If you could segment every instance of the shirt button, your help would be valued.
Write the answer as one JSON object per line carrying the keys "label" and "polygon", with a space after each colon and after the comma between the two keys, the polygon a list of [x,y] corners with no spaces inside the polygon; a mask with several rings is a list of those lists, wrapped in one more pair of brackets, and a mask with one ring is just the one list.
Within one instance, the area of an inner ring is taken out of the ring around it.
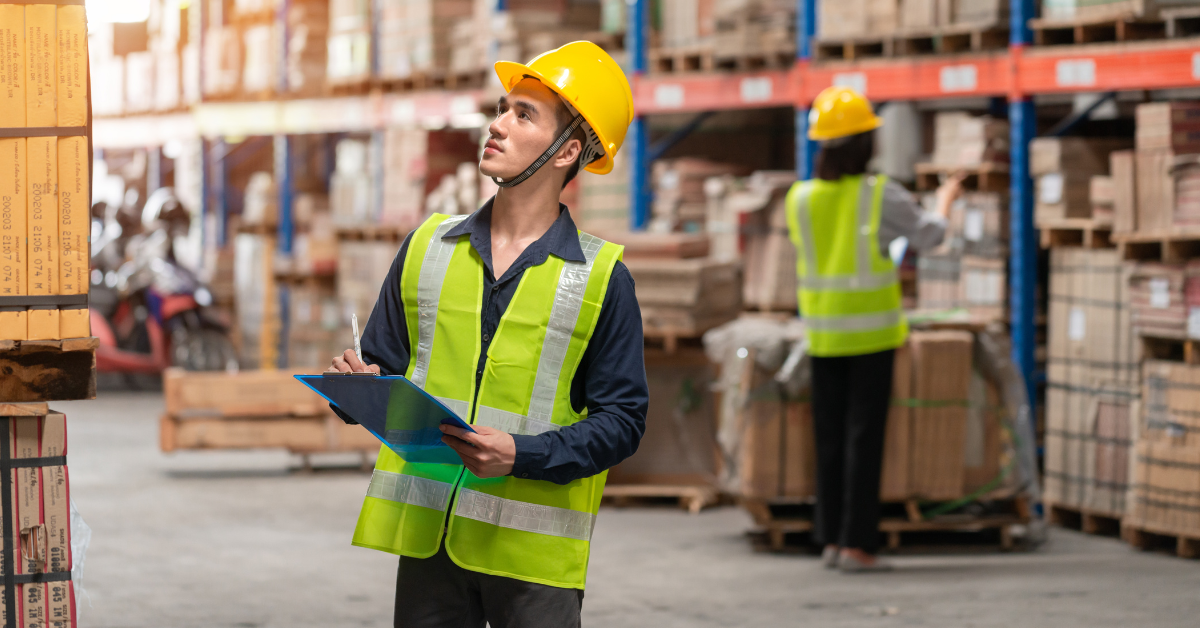
{"label": "shirt button", "polygon": [[496,285],[493,285],[492,290],[494,292],[498,291],[499,287],[498,284],[494,284]]}
{"label": "shirt button", "polygon": [[486,342],[490,341],[490,333],[486,332],[484,332],[483,336],[483,340]]}
{"label": "shirt button", "polygon": [[521,477],[524,478],[528,478],[529,473],[523,473]]}

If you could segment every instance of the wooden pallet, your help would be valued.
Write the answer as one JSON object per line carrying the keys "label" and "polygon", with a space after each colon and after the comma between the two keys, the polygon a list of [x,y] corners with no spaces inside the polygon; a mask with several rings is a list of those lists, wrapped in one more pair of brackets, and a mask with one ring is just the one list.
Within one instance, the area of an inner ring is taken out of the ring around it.
{"label": "wooden pallet", "polygon": [[1200,257],[1200,229],[1193,225],[1161,230],[1112,234],[1112,240],[1116,241],[1123,260],[1156,261],[1174,263]]}
{"label": "wooden pallet", "polygon": [[850,61],[868,58],[890,57],[895,55],[895,40],[888,36],[863,37],[834,39],[816,39],[813,54],[814,61],[843,60]]}
{"label": "wooden pallet", "polygon": [[607,484],[604,489],[603,498],[604,502],[615,507],[625,507],[635,504],[650,504],[656,501],[672,500],[677,502],[679,507],[687,510],[692,514],[698,514],[703,508],[716,505],[720,502],[719,490],[710,485],[631,484]]}
{"label": "wooden pallet", "polygon": [[735,55],[724,55],[718,52],[714,56],[714,69],[744,72],[757,70],[784,69],[790,68],[795,62],[795,47],[782,47],[782,48],[745,52]]}
{"label": "wooden pallet", "polygon": [[1173,546],[1174,554],[1181,558],[1200,558],[1200,531],[1195,530],[1184,532],[1137,523],[1126,519],[1122,526],[1122,537],[1132,546],[1143,551]]}
{"label": "wooden pallet", "polygon": [[1001,162],[986,162],[976,166],[968,167],[949,166],[930,163],[921,163],[915,164],[914,168],[916,175],[916,188],[920,191],[931,191],[936,190],[946,176],[959,172],[963,172],[967,175],[963,182],[963,188],[969,191],[992,192],[1006,192],[1009,188],[1009,164]]}
{"label": "wooden pallet", "polygon": [[1119,536],[1121,532],[1121,521],[1123,513],[1106,512],[1073,506],[1057,504],[1049,501],[1044,501],[1047,523],[1093,535]]}
{"label": "wooden pallet", "polygon": [[1033,33],[1035,45],[1067,45],[1104,42],[1119,42],[1143,40],[1162,39],[1166,37],[1166,25],[1162,19],[1148,19],[1129,13],[1125,15],[1085,17],[1069,20],[1033,19],[1029,21],[1029,27]]}
{"label": "wooden pallet", "polygon": [[1102,222],[1089,218],[1065,218],[1067,219],[1048,220],[1038,221],[1037,226],[1040,233],[1040,244],[1042,248],[1047,249],[1054,247],[1075,246],[1081,246],[1085,248],[1113,248],[1112,233],[1113,228],[1111,221]]}
{"label": "wooden pallet", "polygon": [[1142,354],[1145,359],[1162,360],[1183,362],[1190,365],[1200,365],[1200,340],[1187,338],[1183,332],[1173,335],[1160,331],[1152,331],[1135,328],[1135,332],[1140,339],[1142,346]]}
{"label": "wooden pallet", "polygon": [[975,24],[956,24],[942,27],[925,29],[911,29],[899,32],[895,37],[892,49],[895,55],[908,56],[927,54],[945,54],[965,52],[979,52],[1006,49],[1009,44],[1009,27],[1007,23],[996,22]]}
{"label": "wooden pallet", "polygon": [[715,65],[712,46],[695,46],[697,47],[662,48],[649,51],[648,56],[649,66],[651,74],[668,74],[692,72],[702,72],[713,71]]}
{"label": "wooden pallet", "polygon": [[100,341],[94,337],[73,339],[20,341],[0,340],[0,402],[37,402],[67,400],[94,399],[96,392],[96,353]]}
{"label": "wooden pallet", "polygon": [[489,75],[487,70],[478,69],[466,71],[431,70],[413,73],[406,77],[375,78],[371,83],[382,92],[407,92],[433,90],[461,89],[480,88],[486,83]]}
{"label": "wooden pallet", "polygon": [[370,241],[384,241],[401,242],[410,233],[408,229],[394,225],[360,225],[358,226],[340,226],[336,227],[338,238],[345,240]]}
{"label": "wooden pallet", "polygon": [[1183,7],[1179,8],[1162,9],[1159,14],[1165,23],[1166,38],[1177,38],[1194,37],[1200,35],[1200,7]]}
{"label": "wooden pallet", "polygon": [[361,96],[366,95],[372,90],[372,81],[367,77],[362,77],[357,79],[345,79],[327,83],[325,89],[328,96]]}
{"label": "wooden pallet", "polygon": [[[903,535],[917,533],[964,533],[997,532],[999,548],[1005,551],[1013,549],[1013,540],[1010,530],[1011,526],[1029,522],[1028,509],[1023,499],[1002,500],[1001,513],[976,516],[951,514],[925,519],[916,500],[883,505],[885,512],[903,511],[903,516],[884,516],[880,521],[879,530],[887,535],[887,548],[894,551],[901,547]],[[775,552],[788,551],[787,539],[789,535],[809,533],[813,530],[812,505],[795,500],[773,501],[743,499],[738,502],[750,513],[758,527],[749,534],[757,548]]]}

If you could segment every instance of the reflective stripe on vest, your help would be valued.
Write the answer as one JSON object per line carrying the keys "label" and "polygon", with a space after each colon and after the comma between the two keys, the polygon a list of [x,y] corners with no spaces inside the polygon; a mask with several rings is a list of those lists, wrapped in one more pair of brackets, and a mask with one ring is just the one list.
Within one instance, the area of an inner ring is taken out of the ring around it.
{"label": "reflective stripe on vest", "polygon": [[818,271],[809,204],[810,187],[802,188],[797,195],[797,210],[805,258],[804,275],[797,277],[800,289],[819,291],[834,290],[846,291],[879,289],[897,283],[898,279],[894,270],[872,272],[870,246],[877,246],[872,240],[873,233],[870,227],[875,177],[863,177],[858,199],[858,226],[855,244],[856,274],[850,275],[820,276]]}
{"label": "reflective stripe on vest", "polygon": [[480,405],[476,411],[475,424],[487,426],[513,435],[535,435],[549,431],[559,430],[561,426],[545,421],[541,421],[516,413]]}
{"label": "reflective stripe on vest", "polygon": [[377,469],[373,471],[366,496],[442,511],[446,511],[453,489],[452,484],[404,474],[399,474]]}
{"label": "reflective stripe on vest", "polygon": [[497,497],[469,489],[461,489],[459,493],[454,515],[510,529],[585,541],[590,541],[596,517],[589,513],[567,509],[535,504]]}
{"label": "reflective stripe on vest", "polygon": [[899,280],[893,262],[879,250],[878,229],[881,220],[884,177],[854,176],[832,181],[820,180],[798,183],[789,192],[787,201],[789,233],[798,251],[797,272],[800,311],[807,328],[810,354],[822,357],[858,355],[890,349],[902,345],[907,334],[907,325],[902,312]]}
{"label": "reflective stripe on vest", "polygon": [[439,302],[447,270],[455,249],[455,243],[443,241],[443,236],[454,226],[465,220],[466,216],[454,216],[443,221],[436,229],[422,261],[417,290],[418,327],[418,341],[415,353],[415,367],[410,380],[419,387],[424,388],[431,355]]}

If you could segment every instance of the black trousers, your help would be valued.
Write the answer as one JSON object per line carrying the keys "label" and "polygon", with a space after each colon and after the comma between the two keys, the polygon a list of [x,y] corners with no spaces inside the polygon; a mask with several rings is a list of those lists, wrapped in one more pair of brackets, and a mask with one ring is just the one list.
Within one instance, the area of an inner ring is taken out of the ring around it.
{"label": "black trousers", "polygon": [[880,479],[885,431],[891,393],[894,357],[895,350],[845,357],[813,357],[812,400],[817,462],[815,540],[820,544],[860,549],[873,555],[878,549],[880,508],[879,499]]}
{"label": "black trousers", "polygon": [[554,587],[466,570],[456,564],[449,558],[443,545],[437,554],[427,560],[401,556],[398,569],[394,622],[395,628],[483,628],[486,622],[492,628],[579,628],[583,590]]}

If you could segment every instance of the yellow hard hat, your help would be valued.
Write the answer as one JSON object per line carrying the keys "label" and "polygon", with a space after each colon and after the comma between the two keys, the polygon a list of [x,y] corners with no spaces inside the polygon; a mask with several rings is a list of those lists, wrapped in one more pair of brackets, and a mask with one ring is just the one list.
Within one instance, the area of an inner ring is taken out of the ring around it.
{"label": "yellow hard hat", "polygon": [[875,115],[868,100],[856,91],[848,87],[832,86],[821,91],[815,99],[809,112],[808,139],[820,141],[830,140],[862,133],[879,128],[883,123],[882,119]]}
{"label": "yellow hard hat", "polygon": [[[539,55],[527,64],[505,61],[495,62],[495,70],[505,90],[509,91],[525,77],[534,77],[560,96],[581,115],[590,127],[589,144],[594,143],[593,151],[602,154],[589,163],[585,162],[585,170],[599,174],[606,174],[612,170],[614,157],[622,145],[628,128],[634,117],[632,92],[627,78],[615,60],[596,44],[588,41],[577,41]],[[585,145],[585,158],[590,155]]]}

